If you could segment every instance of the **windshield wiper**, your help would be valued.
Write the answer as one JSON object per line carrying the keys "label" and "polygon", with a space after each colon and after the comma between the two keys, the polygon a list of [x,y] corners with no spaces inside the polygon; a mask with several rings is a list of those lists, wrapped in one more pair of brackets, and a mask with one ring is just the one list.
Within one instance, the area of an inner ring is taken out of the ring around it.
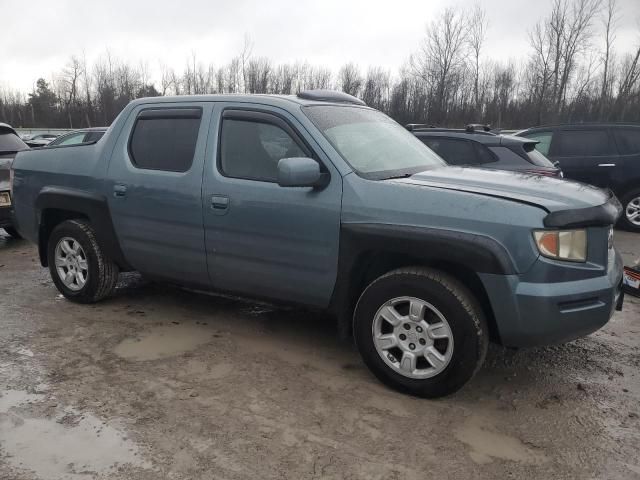
{"label": "windshield wiper", "polygon": [[391,175],[393,176],[384,177],[383,180],[393,179],[408,178],[415,174],[411,173],[403,173],[405,174]]}

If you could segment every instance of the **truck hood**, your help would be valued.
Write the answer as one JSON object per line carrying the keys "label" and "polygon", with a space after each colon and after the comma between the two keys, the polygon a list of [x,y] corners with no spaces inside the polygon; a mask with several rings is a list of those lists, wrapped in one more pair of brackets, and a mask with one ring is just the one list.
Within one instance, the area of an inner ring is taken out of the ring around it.
{"label": "truck hood", "polygon": [[438,167],[438,168],[418,173],[406,178],[387,180],[409,185],[448,189],[507,199],[537,206],[549,212],[583,209],[600,206],[611,201],[611,193],[589,185],[577,182],[538,175],[508,171],[491,170],[463,167]]}

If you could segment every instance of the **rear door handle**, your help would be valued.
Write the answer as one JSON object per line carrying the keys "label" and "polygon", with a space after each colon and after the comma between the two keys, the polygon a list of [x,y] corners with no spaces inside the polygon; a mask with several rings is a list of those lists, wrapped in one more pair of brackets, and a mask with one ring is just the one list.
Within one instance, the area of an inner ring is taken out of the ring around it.
{"label": "rear door handle", "polygon": [[602,163],[597,165],[600,167],[614,167],[617,165],[614,163]]}
{"label": "rear door handle", "polygon": [[113,191],[114,197],[125,197],[126,195],[127,189],[126,185],[121,184],[117,184],[113,187]]}
{"label": "rear door handle", "polygon": [[219,215],[224,215],[228,210],[230,202],[229,197],[224,195],[211,195],[211,206],[215,213]]}

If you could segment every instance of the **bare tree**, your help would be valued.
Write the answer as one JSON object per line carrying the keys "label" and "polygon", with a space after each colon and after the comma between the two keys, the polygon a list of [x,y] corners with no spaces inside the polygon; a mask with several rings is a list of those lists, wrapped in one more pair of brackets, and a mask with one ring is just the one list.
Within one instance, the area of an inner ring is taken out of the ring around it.
{"label": "bare tree", "polygon": [[364,80],[357,65],[353,63],[349,63],[342,66],[338,73],[338,88],[346,93],[357,97],[363,85]]}
{"label": "bare tree", "polygon": [[60,80],[62,97],[64,98],[65,109],[68,120],[68,124],[69,128],[73,128],[72,113],[71,111],[73,107],[77,105],[77,101],[79,81],[80,77],[84,74],[80,60],[76,56],[72,56],[62,72]]}
{"label": "bare tree", "polygon": [[436,85],[434,106],[435,111],[432,116],[435,121],[442,121],[446,119],[446,106],[451,93],[448,87],[451,80],[464,66],[466,56],[467,36],[468,30],[465,17],[457,9],[447,8],[439,18],[433,20],[428,26],[426,35],[419,52],[411,57],[410,62],[414,74],[426,82],[432,83]]}
{"label": "bare tree", "polygon": [[93,111],[92,94],[93,85],[92,82],[92,77],[89,73],[89,70],[85,52],[83,52],[81,68],[82,72],[82,78],[84,90],[84,95],[85,107],[84,111],[85,123],[88,128],[92,126]]}
{"label": "bare tree", "polygon": [[243,48],[239,58],[242,70],[242,90],[245,94],[247,91],[247,66],[251,57],[253,49],[253,43],[249,35],[245,32]]}
{"label": "bare tree", "polygon": [[605,115],[605,108],[611,93],[610,65],[611,61],[613,44],[616,38],[617,22],[617,0],[607,0],[605,15],[603,20],[605,44],[602,61],[602,80],[600,94],[600,115],[603,119]]}
{"label": "bare tree", "polygon": [[600,6],[600,0],[574,0],[570,7],[562,0],[555,0],[563,8],[562,15],[567,20],[563,23],[564,28],[561,32],[563,39],[563,48],[556,52],[560,59],[560,68],[556,75],[555,93],[556,111],[560,112],[563,106],[570,77],[576,66],[576,56],[587,48],[592,34],[591,26]]}
{"label": "bare tree", "polygon": [[473,92],[476,109],[480,106],[479,86],[480,78],[480,57],[485,40],[488,23],[484,9],[477,3],[471,13],[469,19],[469,35],[468,39],[473,57],[474,81],[474,85]]}
{"label": "bare tree", "polygon": [[165,63],[160,63],[160,92],[162,96],[168,95],[172,90],[176,94],[176,83],[177,77],[173,68],[169,67]]}

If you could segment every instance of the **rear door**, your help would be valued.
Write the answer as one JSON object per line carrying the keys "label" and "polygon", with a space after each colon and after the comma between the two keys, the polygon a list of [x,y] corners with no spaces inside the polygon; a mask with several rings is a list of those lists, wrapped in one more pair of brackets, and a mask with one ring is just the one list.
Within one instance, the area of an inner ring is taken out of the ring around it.
{"label": "rear door", "polygon": [[[309,134],[291,114],[277,108],[260,105],[225,103],[217,106],[213,116],[203,194],[205,234],[211,280],[215,288],[250,296],[263,297],[326,307],[332,294],[337,274],[342,186],[342,177]],[[331,179],[324,188],[301,187],[280,187],[276,181],[278,160],[288,157],[310,157],[316,159]]]}
{"label": "rear door", "polygon": [[567,127],[556,131],[551,142],[549,158],[553,161],[558,161],[566,179],[567,178],[577,180],[603,188],[609,188],[612,183],[612,177],[616,175],[618,155],[611,133],[608,128],[583,128],[575,129]]}
{"label": "rear door", "polygon": [[134,268],[146,274],[187,284],[209,286],[204,239],[201,191],[207,132],[211,109],[211,103],[191,103],[140,105],[134,109],[127,120],[114,148],[108,171],[110,197],[109,204],[115,228],[125,257]]}

